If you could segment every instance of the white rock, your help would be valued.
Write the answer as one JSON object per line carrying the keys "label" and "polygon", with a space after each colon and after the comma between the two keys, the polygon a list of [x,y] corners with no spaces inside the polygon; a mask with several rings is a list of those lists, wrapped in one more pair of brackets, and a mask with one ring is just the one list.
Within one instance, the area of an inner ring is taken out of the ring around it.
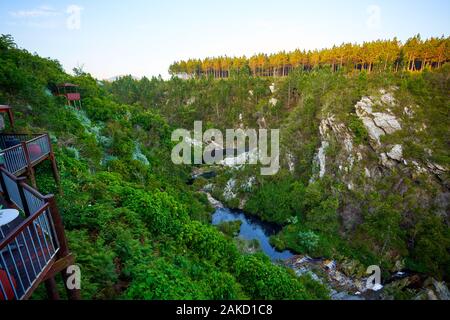
{"label": "white rock", "polygon": [[329,143],[326,141],[322,141],[321,147],[319,149],[318,155],[317,155],[320,168],[319,177],[321,178],[325,175],[326,171],[326,158],[325,154],[327,147],[328,149]]}
{"label": "white rock", "polygon": [[290,153],[287,153],[288,167],[289,170],[292,174],[295,170],[295,163],[294,159],[295,160],[294,156]]}
{"label": "white rock", "polygon": [[344,144],[345,148],[347,151],[348,152],[352,152],[353,148],[353,142],[351,138],[351,136],[350,138],[349,136],[344,139]]}
{"label": "white rock", "polygon": [[272,98],[269,100],[269,104],[273,106],[276,106],[278,102],[278,99],[274,98]]}
{"label": "white rock", "polygon": [[380,145],[380,137],[386,134],[391,134],[401,129],[401,125],[394,115],[386,113],[377,112],[373,112],[372,107],[375,103],[368,97],[363,97],[355,106],[356,112],[358,116],[362,121],[372,141],[375,141],[378,146]]}
{"label": "white rock", "polygon": [[371,118],[367,117],[362,117],[361,119],[371,139],[377,143],[377,145],[380,145],[380,137],[385,134],[385,132],[377,126],[376,126],[374,122]]}
{"label": "white rock", "polygon": [[395,145],[391,150],[391,151],[387,153],[387,156],[391,159],[401,162],[403,158],[403,150],[401,145]]}
{"label": "white rock", "polygon": [[356,105],[356,111],[358,116],[361,116],[365,114],[363,113],[372,114],[372,108],[373,104],[372,100],[368,97],[363,97]]}
{"label": "white rock", "polygon": [[269,85],[269,88],[272,94],[276,92],[276,90],[275,83],[272,83],[270,87]]}
{"label": "white rock", "polygon": [[224,207],[222,203],[219,201],[213,198],[211,194],[208,192],[206,192],[207,198],[210,204],[215,208],[222,208]]}
{"label": "white rock", "polygon": [[399,130],[401,130],[401,126],[395,116],[384,113],[373,113],[374,119],[375,124],[385,132],[388,134],[391,134]]}
{"label": "white rock", "polygon": [[242,189],[248,192],[251,191],[252,188],[256,180],[257,179],[253,176],[249,178],[246,182],[241,185]]}
{"label": "white rock", "polygon": [[380,159],[381,163],[384,167],[391,168],[393,168],[395,166],[395,162],[389,159],[386,153],[381,153],[380,155]]}
{"label": "white rock", "polygon": [[223,195],[225,199],[226,200],[228,201],[237,197],[236,193],[234,191],[235,186],[236,184],[236,180],[232,179],[230,179],[227,183],[224,190]]}

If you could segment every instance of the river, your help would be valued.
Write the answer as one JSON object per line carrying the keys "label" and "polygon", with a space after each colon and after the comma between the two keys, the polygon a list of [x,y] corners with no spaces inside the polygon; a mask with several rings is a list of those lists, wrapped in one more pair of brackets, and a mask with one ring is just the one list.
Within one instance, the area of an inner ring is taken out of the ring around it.
{"label": "river", "polygon": [[281,260],[285,260],[293,257],[294,255],[291,251],[287,250],[281,252],[276,250],[270,243],[269,238],[273,235],[279,232],[279,228],[264,222],[259,219],[245,215],[242,211],[233,211],[227,208],[217,208],[212,217],[212,224],[217,225],[223,222],[241,221],[241,225],[239,233],[239,237],[245,240],[257,240],[261,249],[272,261]]}

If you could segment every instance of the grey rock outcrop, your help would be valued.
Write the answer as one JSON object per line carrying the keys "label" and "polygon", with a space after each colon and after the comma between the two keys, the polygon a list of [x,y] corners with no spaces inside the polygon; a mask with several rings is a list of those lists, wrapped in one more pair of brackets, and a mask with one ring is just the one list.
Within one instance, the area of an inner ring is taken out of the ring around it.
{"label": "grey rock outcrop", "polygon": [[[360,118],[369,134],[371,140],[375,142],[375,147],[381,146],[380,137],[386,134],[391,134],[401,129],[400,123],[395,116],[389,113],[377,112],[373,112],[373,107],[376,103],[369,97],[363,97],[355,106],[357,116]],[[386,98],[387,93],[382,100],[389,103],[393,103],[391,98]],[[377,104],[380,104],[379,100]]]}
{"label": "grey rock outcrop", "polygon": [[391,151],[387,153],[387,155],[390,159],[395,160],[399,162],[401,162],[403,159],[403,149],[401,145],[395,145],[391,150]]}

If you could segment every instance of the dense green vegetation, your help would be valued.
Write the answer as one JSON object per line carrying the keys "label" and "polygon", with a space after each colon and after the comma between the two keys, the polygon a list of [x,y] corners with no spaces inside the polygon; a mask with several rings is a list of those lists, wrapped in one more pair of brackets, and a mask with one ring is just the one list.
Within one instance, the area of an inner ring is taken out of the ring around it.
{"label": "dense green vegetation", "polygon": [[[57,202],[63,218],[70,247],[82,271],[82,297],[88,299],[326,299],[327,293],[323,286],[307,277],[298,277],[286,268],[272,264],[265,256],[242,254],[233,240],[209,224],[211,210],[206,197],[187,184],[191,168],[173,165],[170,159],[171,146],[170,134],[174,125],[185,123],[179,119],[194,117],[189,111],[172,113],[173,108],[178,108],[185,90],[193,90],[190,84],[175,79],[169,82],[156,79],[133,82],[128,77],[112,84],[100,83],[82,70],[75,70],[75,76],[66,75],[59,62],[41,58],[16,47],[11,36],[1,36],[0,41],[0,104],[10,104],[14,109],[17,130],[21,132],[50,132],[53,142],[62,179],[60,194],[51,176],[49,167],[42,165],[37,168],[38,188],[43,193],[52,192],[57,194]],[[83,98],[83,110],[76,110],[64,106],[64,99],[55,97],[49,92],[58,82],[68,81],[80,85]],[[223,99],[222,88],[217,88],[216,97]],[[35,292],[35,298],[43,298],[43,290]],[[210,86],[207,81],[198,85]]]}

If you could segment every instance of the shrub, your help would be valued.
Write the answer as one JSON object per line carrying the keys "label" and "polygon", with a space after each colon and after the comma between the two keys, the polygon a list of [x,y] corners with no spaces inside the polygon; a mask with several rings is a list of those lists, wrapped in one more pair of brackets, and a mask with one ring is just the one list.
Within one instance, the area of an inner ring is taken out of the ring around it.
{"label": "shrub", "polygon": [[123,201],[123,205],[131,210],[139,213],[149,229],[152,233],[160,235],[176,235],[181,231],[183,223],[187,221],[187,214],[186,209],[173,198],[165,192],[156,191],[152,193],[147,192],[143,190],[135,189],[125,196]]}
{"label": "shrub", "polygon": [[304,286],[298,278],[283,267],[272,264],[267,256],[257,255],[245,255],[240,257],[236,263],[236,276],[239,282],[243,285],[243,289],[248,295],[254,299],[273,300],[273,299],[286,300],[292,300],[296,299],[300,300],[322,298],[314,295],[310,295],[306,290]]}

